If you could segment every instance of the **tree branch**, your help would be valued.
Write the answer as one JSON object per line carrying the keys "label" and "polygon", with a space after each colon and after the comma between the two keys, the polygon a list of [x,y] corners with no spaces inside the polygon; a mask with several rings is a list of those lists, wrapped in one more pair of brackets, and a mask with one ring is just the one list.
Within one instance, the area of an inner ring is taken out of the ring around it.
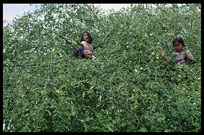
{"label": "tree branch", "polygon": [[94,45],[94,49],[95,49],[99,47],[103,44],[105,43],[103,42],[99,44],[95,46]]}

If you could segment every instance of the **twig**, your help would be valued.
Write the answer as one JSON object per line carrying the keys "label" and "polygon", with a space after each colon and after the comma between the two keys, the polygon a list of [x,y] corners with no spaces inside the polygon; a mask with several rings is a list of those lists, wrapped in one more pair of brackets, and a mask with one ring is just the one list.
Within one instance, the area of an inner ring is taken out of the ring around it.
{"label": "twig", "polygon": [[67,39],[60,35],[57,35],[66,41],[67,43],[72,44],[72,43],[67,40]]}
{"label": "twig", "polygon": [[95,49],[99,47],[103,44],[105,43],[103,42],[99,44],[95,46],[94,45],[94,49]]}

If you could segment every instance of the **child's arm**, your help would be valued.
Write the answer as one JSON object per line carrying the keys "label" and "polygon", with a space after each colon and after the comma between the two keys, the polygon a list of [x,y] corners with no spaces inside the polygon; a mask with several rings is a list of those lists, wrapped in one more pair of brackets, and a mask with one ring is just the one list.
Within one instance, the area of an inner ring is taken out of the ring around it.
{"label": "child's arm", "polygon": [[[165,61],[168,62],[169,62],[169,60],[168,56],[164,56]],[[162,55],[164,55],[164,50],[161,46]]]}
{"label": "child's arm", "polygon": [[186,58],[190,61],[194,60],[193,59],[187,55],[186,54]]}
{"label": "child's arm", "polygon": [[83,44],[76,38],[75,40],[79,45],[83,46]]}
{"label": "child's arm", "polygon": [[105,43],[103,42],[99,44],[95,46],[94,45],[94,49],[95,49],[99,47],[103,44]]}
{"label": "child's arm", "polygon": [[191,62],[193,59],[193,57],[191,53],[189,53],[191,52],[187,50],[186,52],[183,52],[184,59],[185,58],[189,59],[187,60]]}

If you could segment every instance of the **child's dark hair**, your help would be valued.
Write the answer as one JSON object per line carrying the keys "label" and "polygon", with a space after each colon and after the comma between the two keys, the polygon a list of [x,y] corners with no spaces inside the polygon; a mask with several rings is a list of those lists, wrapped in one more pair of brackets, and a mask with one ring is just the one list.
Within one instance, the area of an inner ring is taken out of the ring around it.
{"label": "child's dark hair", "polygon": [[92,44],[93,40],[94,40],[91,36],[89,32],[85,31],[87,32],[84,32],[81,38],[80,42],[84,41],[83,37],[84,33],[87,33],[89,39],[88,43],[91,44]]}
{"label": "child's dark hair", "polygon": [[185,47],[184,40],[183,39],[179,37],[180,38],[175,38],[173,41],[173,47],[176,42],[177,42],[182,44],[183,46],[184,47]]}

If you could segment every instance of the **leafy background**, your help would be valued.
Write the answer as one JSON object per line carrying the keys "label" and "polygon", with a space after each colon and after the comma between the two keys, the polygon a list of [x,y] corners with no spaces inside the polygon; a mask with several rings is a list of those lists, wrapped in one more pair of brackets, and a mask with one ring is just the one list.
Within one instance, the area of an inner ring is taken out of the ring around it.
{"label": "leafy background", "polygon": [[[28,132],[51,131],[58,132],[75,131],[86,132],[90,131],[117,132],[196,132],[201,131],[201,4],[183,4],[179,6],[175,4],[155,4],[153,8],[151,4],[132,4],[130,8],[124,8],[118,11],[109,11],[108,14],[99,8],[93,5],[81,4],[43,4],[40,9],[32,13],[26,14],[20,18],[14,20],[12,25],[8,25],[3,28],[3,116],[4,132]],[[172,42],[175,37],[182,37],[194,57],[194,63],[191,63],[186,66],[174,69],[172,65],[165,62],[160,47],[164,48],[166,55],[170,55],[174,51]],[[72,57],[72,45],[79,47],[74,41],[75,37],[79,38],[84,31],[89,31],[94,39],[94,45],[104,42],[102,46],[96,49],[94,53],[95,58],[91,59],[77,59]],[[65,37],[66,41],[60,37]]]}

